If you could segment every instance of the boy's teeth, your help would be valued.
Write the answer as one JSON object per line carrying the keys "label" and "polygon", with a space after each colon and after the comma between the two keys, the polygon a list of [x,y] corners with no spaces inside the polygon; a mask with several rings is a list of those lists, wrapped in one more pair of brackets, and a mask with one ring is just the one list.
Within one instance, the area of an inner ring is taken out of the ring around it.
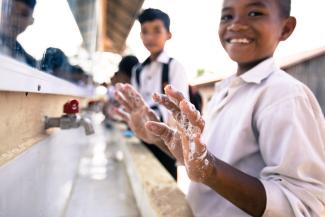
{"label": "boy's teeth", "polygon": [[241,38],[239,39],[232,39],[231,38],[230,43],[239,43],[248,44],[249,42],[249,40],[245,38]]}

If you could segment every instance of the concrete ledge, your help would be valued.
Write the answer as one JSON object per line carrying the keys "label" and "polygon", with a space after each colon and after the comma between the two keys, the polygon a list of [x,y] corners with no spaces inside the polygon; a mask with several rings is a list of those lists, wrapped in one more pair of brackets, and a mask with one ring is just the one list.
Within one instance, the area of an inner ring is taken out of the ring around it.
{"label": "concrete ledge", "polygon": [[177,186],[176,182],[156,159],[147,148],[140,143],[138,139],[132,138],[125,141],[121,138],[121,148],[124,153],[126,166],[129,177],[139,209],[143,217],[186,217],[192,217],[193,215],[184,195]]}

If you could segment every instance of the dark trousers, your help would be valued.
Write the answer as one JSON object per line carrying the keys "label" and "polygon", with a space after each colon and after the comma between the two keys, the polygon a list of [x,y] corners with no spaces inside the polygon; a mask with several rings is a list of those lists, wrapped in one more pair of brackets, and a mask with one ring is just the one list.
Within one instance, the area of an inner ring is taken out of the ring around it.
{"label": "dark trousers", "polygon": [[156,145],[148,144],[144,142],[143,142],[145,145],[154,155],[167,170],[172,176],[176,181],[177,177],[177,173],[176,160],[175,160],[168,155],[157,147]]}

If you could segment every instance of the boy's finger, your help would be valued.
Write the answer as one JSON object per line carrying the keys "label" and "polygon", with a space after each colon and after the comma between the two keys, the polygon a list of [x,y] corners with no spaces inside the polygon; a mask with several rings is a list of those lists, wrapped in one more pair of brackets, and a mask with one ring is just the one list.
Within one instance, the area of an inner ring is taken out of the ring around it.
{"label": "boy's finger", "polygon": [[137,108],[142,106],[146,103],[145,102],[143,98],[140,94],[132,85],[128,84],[125,85],[125,90],[127,94],[126,95],[127,100],[131,100],[130,101],[132,104],[133,108]]}
{"label": "boy's finger", "polygon": [[129,114],[126,112],[121,108],[115,108],[114,107],[113,112],[122,118],[122,120],[126,122],[127,123],[129,122],[129,118],[130,118]]}
{"label": "boy's finger", "polygon": [[[150,121],[148,121],[145,125],[146,128],[155,135],[161,137],[161,138],[167,146],[169,145],[172,140],[175,133],[175,131],[167,126],[165,123]],[[170,146],[169,148],[171,148]]]}
{"label": "boy's finger", "polygon": [[156,112],[152,109],[151,110],[148,106],[146,112],[149,118],[149,120],[159,122],[159,117]]}
{"label": "boy's finger", "polygon": [[124,107],[127,112],[130,112],[132,108],[128,101],[126,99],[122,92],[121,93],[118,89],[115,93],[115,99]]}
{"label": "boy's finger", "polygon": [[202,132],[203,131],[205,124],[205,123],[199,111],[197,110],[196,109],[194,105],[185,99],[180,102],[180,108],[181,110],[186,116],[192,125],[199,128]]}
{"label": "boy's finger", "polygon": [[185,98],[182,93],[176,90],[170,85],[166,85],[166,88],[165,86],[164,90],[167,96],[173,99],[178,106],[180,102],[184,99],[185,99]]}
{"label": "boy's finger", "polygon": [[196,147],[196,151],[195,158],[199,160],[202,160],[206,157],[207,153],[207,149],[206,145],[201,142],[201,134],[194,134],[193,137],[193,142],[195,143]]}
{"label": "boy's finger", "polygon": [[125,86],[123,83],[117,83],[115,86],[115,90],[118,91],[122,92]]}
{"label": "boy's finger", "polygon": [[154,93],[152,97],[153,100],[158,103],[162,105],[168,109],[170,111],[171,111],[174,117],[179,113],[180,113],[180,109],[179,109],[178,105],[177,105],[165,95],[163,94]]}
{"label": "boy's finger", "polygon": [[136,91],[132,85],[128,84],[117,84],[117,87],[120,92],[122,92],[123,96],[124,96],[126,101],[129,103],[130,107],[134,109],[134,108],[138,108],[144,105],[145,103],[141,95]]}
{"label": "boy's finger", "polygon": [[184,133],[179,134],[181,135],[181,140],[183,153],[183,157],[185,165],[186,165],[189,160],[189,155],[190,149],[189,151],[190,142],[189,137]]}

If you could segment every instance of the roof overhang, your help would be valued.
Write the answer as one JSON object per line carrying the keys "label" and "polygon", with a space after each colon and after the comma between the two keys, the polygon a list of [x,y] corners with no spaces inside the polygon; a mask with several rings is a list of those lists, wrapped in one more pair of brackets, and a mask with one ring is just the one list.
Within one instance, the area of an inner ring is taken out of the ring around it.
{"label": "roof overhang", "polygon": [[89,1],[81,0],[68,0],[71,9],[73,13],[79,28],[84,41],[83,46],[89,51],[100,51],[120,53],[124,51],[127,37],[135,21],[144,1],[145,0],[87,0]]}

